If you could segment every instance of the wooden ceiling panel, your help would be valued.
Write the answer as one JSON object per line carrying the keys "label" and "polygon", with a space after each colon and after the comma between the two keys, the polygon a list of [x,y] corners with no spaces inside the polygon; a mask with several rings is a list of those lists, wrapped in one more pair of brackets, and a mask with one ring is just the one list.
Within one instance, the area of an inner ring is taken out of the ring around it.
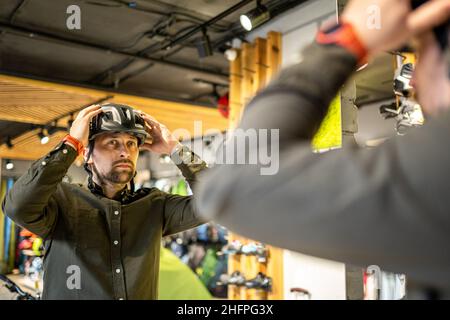
{"label": "wooden ceiling panel", "polygon": [[84,94],[70,93],[54,89],[30,85],[29,84],[6,79],[0,79],[0,120],[4,120],[40,124],[45,124],[63,114],[66,114],[79,109],[82,106],[92,103],[97,98]]}
{"label": "wooden ceiling panel", "polygon": [[[13,121],[43,125],[72,112],[76,115],[78,110],[99,100],[109,97],[108,101],[126,104],[143,111],[153,116],[173,131],[177,129],[185,129],[191,133],[190,137],[199,136],[212,129],[223,131],[227,129],[227,119],[223,118],[216,109],[180,103],[140,97],[122,94],[46,82],[3,75],[0,75],[0,120]],[[25,133],[12,140],[13,148],[9,149],[6,145],[0,145],[0,158],[23,159],[31,160],[40,158],[50,151],[64,136],[67,132],[59,132],[50,137],[50,143],[42,145],[38,136],[39,130],[34,130]],[[67,116],[58,121],[58,126],[67,127]],[[201,121],[201,126],[196,129],[195,125],[196,121]]]}
{"label": "wooden ceiling panel", "polygon": [[0,146],[0,158],[16,159],[27,160],[34,160],[38,159],[42,157],[58,144],[67,133],[62,132],[58,132],[51,136],[49,142],[44,145],[41,144],[38,135],[39,130],[35,130],[28,132],[17,138],[12,141],[14,146],[11,150],[5,145]]}

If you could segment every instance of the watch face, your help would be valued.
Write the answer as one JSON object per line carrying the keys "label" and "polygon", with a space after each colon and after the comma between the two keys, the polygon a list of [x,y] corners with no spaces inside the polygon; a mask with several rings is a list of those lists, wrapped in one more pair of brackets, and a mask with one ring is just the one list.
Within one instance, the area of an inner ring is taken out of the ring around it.
{"label": "watch face", "polygon": [[181,157],[184,163],[188,163],[189,162],[191,158],[191,154],[188,149],[187,149],[184,145],[180,151],[181,153]]}

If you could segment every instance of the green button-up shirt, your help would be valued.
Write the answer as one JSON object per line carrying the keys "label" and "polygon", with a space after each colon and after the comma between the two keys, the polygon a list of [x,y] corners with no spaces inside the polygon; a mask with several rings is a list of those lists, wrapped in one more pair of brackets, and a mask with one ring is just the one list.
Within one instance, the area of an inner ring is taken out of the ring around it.
{"label": "green button-up shirt", "polygon": [[[80,185],[61,182],[77,155],[74,149],[61,143],[43,158],[33,163],[28,172],[18,179],[3,201],[2,205],[4,213],[21,226],[42,237],[45,245],[43,299],[157,299],[160,249],[162,237],[195,227],[205,222],[196,216],[192,197],[173,195],[161,191],[155,188],[143,188],[132,194],[128,192],[117,201],[107,198]],[[195,181],[196,174],[206,168],[206,164],[188,149],[184,147],[172,156],[185,161],[178,166],[192,188]]]}

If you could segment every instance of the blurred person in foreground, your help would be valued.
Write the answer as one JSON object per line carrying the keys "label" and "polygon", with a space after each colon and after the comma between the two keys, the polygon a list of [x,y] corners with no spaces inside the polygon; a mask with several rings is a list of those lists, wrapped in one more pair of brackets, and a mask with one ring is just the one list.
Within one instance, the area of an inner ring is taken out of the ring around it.
{"label": "blurred person in foreground", "polygon": [[[411,0],[354,0],[349,2],[337,24],[319,31],[315,42],[304,50],[302,62],[286,69],[251,101],[245,109],[239,129],[279,129],[279,171],[274,175],[260,175],[260,165],[219,165],[202,175],[196,189],[195,199],[201,214],[244,236],[302,253],[361,266],[377,264],[384,270],[406,274],[420,291],[438,293],[438,298],[450,298],[450,142],[450,54],[448,46],[450,9],[450,0],[429,0],[413,11]],[[383,51],[399,49],[414,38],[419,59],[413,79],[419,101],[428,119],[425,125],[403,137],[396,137],[374,149],[347,148],[317,155],[311,152],[310,142],[325,115],[332,100],[351,75],[368,59]],[[367,28],[368,6],[378,5],[381,15],[381,29]],[[432,30],[439,26],[441,31],[439,42]]]}

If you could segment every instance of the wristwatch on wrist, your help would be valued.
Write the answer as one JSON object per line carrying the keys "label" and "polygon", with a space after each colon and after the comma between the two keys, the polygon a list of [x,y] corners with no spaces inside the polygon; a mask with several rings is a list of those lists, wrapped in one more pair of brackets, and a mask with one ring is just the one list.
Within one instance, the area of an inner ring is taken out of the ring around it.
{"label": "wristwatch on wrist", "polygon": [[346,49],[354,55],[355,55],[358,61],[358,65],[362,65],[366,62],[368,53],[367,49],[357,34],[352,24],[347,22],[340,22],[330,28],[323,30],[319,31],[316,37],[316,42],[320,44],[334,44],[342,47]]}
{"label": "wristwatch on wrist", "polygon": [[182,149],[183,145],[181,144],[182,143],[178,144],[174,147],[169,155],[172,156],[178,152]]}
{"label": "wristwatch on wrist", "polygon": [[172,160],[176,164],[178,165],[183,163],[186,164],[192,162],[192,153],[190,149],[186,146],[185,146],[181,144],[179,146],[175,147],[174,151],[172,152],[170,156]]}
{"label": "wristwatch on wrist", "polygon": [[79,140],[75,138],[70,135],[68,135],[64,137],[63,142],[67,142],[70,145],[74,147],[75,147],[76,150],[78,155],[80,155],[82,154],[84,150],[84,146],[83,145]]}

